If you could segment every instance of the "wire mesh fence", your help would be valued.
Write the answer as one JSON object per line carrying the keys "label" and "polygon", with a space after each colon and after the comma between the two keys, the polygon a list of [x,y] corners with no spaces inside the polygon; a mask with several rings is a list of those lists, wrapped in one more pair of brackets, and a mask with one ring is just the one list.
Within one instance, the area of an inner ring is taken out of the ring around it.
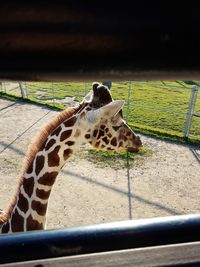
{"label": "wire mesh fence", "polygon": [[[156,135],[165,135],[190,138],[200,141],[200,96],[199,92],[200,88],[196,82],[188,81],[167,82],[159,81],[150,82],[128,81],[123,82],[113,83],[111,90],[114,99],[121,99],[125,100],[124,110],[125,118],[129,123],[129,125],[142,132],[149,133]],[[67,106],[72,106],[83,99],[83,98],[91,89],[93,83],[61,82],[23,82],[17,83],[5,82],[0,84],[0,90],[3,92],[18,96],[39,102],[40,103],[46,103],[63,108]]]}

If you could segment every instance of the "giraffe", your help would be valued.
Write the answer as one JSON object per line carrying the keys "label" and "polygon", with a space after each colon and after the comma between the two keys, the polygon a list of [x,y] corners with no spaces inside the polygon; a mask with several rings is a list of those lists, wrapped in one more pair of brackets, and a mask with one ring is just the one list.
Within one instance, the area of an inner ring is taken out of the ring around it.
{"label": "giraffe", "polygon": [[19,177],[18,187],[11,203],[6,211],[0,211],[0,233],[5,233],[20,232],[45,229],[46,217],[49,198],[54,183],[59,172],[62,168],[69,157],[78,150],[82,144],[89,143],[94,147],[101,150],[113,150],[118,152],[122,149],[126,149],[131,152],[138,152],[142,144],[140,139],[123,120],[122,111],[123,101],[119,100],[114,101],[108,88],[100,83],[93,83],[92,90],[77,107],[68,108],[59,114],[42,128],[28,150]]}

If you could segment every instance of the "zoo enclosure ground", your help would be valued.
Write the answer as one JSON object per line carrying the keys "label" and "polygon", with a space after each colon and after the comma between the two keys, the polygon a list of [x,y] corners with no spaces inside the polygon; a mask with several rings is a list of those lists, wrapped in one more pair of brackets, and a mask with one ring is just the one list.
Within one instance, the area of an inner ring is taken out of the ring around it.
{"label": "zoo enclosure ground", "polygon": [[[50,201],[48,213],[47,228],[54,228],[83,225],[131,219],[194,213],[200,213],[200,185],[199,180],[200,164],[191,151],[191,146],[156,139],[141,135],[141,138],[145,146],[150,148],[152,154],[135,161],[132,167],[114,169],[110,167],[98,167],[96,164],[77,154],[67,162],[66,166],[60,174],[53,189]],[[45,107],[19,102],[14,102],[3,99],[0,99],[0,177],[1,184],[0,203],[0,208],[5,209],[7,206],[15,190],[18,179],[18,175],[25,153],[30,142],[33,137],[42,124],[55,115],[56,111],[53,111]],[[81,151],[85,150],[84,146]]]}

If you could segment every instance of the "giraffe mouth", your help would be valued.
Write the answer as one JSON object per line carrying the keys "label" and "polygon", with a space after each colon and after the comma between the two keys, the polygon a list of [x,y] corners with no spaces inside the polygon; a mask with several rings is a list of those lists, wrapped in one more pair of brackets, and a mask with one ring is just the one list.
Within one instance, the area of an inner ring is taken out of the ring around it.
{"label": "giraffe mouth", "polygon": [[143,146],[141,141],[139,137],[138,136],[137,141],[136,147],[128,147],[127,150],[128,152],[133,153],[138,153],[139,152],[141,147]]}
{"label": "giraffe mouth", "polygon": [[136,136],[133,146],[127,148],[127,151],[131,153],[138,153],[141,147],[143,146],[141,140],[139,136]]}

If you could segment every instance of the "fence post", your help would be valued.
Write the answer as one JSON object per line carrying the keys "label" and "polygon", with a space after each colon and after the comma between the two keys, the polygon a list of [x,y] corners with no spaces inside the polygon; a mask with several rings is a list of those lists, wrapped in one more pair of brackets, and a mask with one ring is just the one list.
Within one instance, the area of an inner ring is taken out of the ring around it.
{"label": "fence post", "polygon": [[55,105],[55,95],[54,84],[52,80],[52,89],[53,103],[54,107]]}
{"label": "fence post", "polygon": [[192,88],[191,95],[190,97],[188,110],[187,115],[185,127],[184,132],[184,137],[187,138],[189,137],[190,128],[191,124],[194,111],[195,107],[195,105],[197,97],[198,88],[199,87],[195,86],[193,87]]}
{"label": "fence post", "polygon": [[24,82],[24,89],[26,94],[26,98],[29,98],[29,94],[27,84],[28,83]]}
{"label": "fence post", "polygon": [[[130,172],[129,155],[128,150],[126,154],[127,168],[127,178],[128,194],[128,198],[129,214],[129,219],[132,220],[133,216],[132,212],[132,208],[131,191],[131,183]],[[130,105],[130,101],[131,89],[132,83],[133,82],[129,81],[128,94],[127,104],[126,115],[126,123],[128,123],[129,109]]]}
{"label": "fence post", "polygon": [[6,93],[7,93],[6,86],[6,82],[3,83],[4,91]]}
{"label": "fence post", "polygon": [[23,82],[19,82],[19,85],[22,98],[26,98],[26,92],[23,85]]}
{"label": "fence post", "polygon": [[126,123],[128,123],[128,119],[129,113],[130,102],[131,88],[132,83],[133,82],[129,81],[128,94],[127,104],[126,115]]}

